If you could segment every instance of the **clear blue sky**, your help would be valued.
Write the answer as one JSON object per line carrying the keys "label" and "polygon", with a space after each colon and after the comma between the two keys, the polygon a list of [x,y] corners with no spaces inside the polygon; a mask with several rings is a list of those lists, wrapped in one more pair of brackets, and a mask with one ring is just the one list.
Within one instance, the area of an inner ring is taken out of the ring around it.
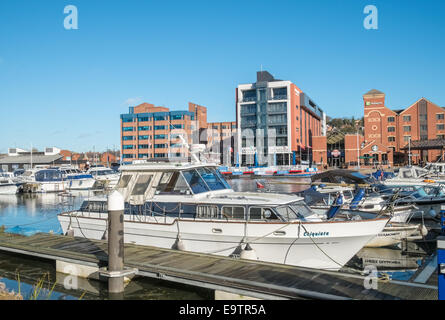
{"label": "clear blue sky", "polygon": [[[305,91],[331,116],[362,116],[362,94],[374,87],[387,93],[387,105],[392,109],[404,108],[423,96],[441,106],[445,106],[445,1],[368,0],[284,1],[222,1],[160,1],[42,0],[38,1],[2,0],[0,7],[0,154],[12,146],[28,148],[31,144],[40,149],[46,146],[55,146],[76,151],[99,150],[119,145],[119,115],[128,111],[127,105],[144,101],[167,106],[174,110],[187,108],[188,101],[208,106],[208,121],[227,121],[235,119],[235,89],[238,83],[254,82],[261,65],[277,78],[292,81]],[[379,30],[367,30],[363,27],[364,7],[371,3],[378,8]],[[79,29],[67,31],[63,26],[65,5],[76,5],[79,12]]]}

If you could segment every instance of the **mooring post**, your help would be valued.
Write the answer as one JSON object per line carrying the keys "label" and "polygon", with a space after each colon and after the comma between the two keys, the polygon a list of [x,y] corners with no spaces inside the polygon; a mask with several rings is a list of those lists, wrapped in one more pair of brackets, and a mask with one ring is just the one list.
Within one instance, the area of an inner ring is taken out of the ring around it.
{"label": "mooring post", "polygon": [[442,209],[440,213],[441,217],[441,235],[437,237],[437,253],[438,273],[438,300],[445,300],[445,211]]}
{"label": "mooring post", "polygon": [[124,269],[124,199],[120,193],[115,190],[109,195],[108,202],[108,253],[109,257],[108,264],[108,271],[111,275],[115,272],[116,276],[110,276],[108,280],[108,289],[110,293],[120,293],[124,291],[124,277],[123,273]]}

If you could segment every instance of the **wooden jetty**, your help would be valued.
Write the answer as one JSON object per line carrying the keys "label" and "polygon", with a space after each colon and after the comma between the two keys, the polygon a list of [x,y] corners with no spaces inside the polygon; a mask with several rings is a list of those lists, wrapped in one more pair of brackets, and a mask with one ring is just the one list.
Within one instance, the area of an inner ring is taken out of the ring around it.
{"label": "wooden jetty", "polygon": [[[244,296],[262,299],[357,299],[361,300],[376,299],[404,299],[437,300],[437,282],[433,264],[427,264],[431,270],[418,271],[420,281],[409,281],[379,280],[377,290],[364,288],[367,277],[358,274],[324,271],[256,261],[236,259],[225,257],[129,244],[125,244],[125,267],[136,270],[136,276],[153,278],[215,290],[215,297],[237,297]],[[40,233],[29,237],[20,235],[0,232],[0,251],[9,254],[17,254],[55,262],[57,271],[100,280],[100,269],[108,263],[107,242],[52,234]],[[73,273],[73,269],[79,270]]]}

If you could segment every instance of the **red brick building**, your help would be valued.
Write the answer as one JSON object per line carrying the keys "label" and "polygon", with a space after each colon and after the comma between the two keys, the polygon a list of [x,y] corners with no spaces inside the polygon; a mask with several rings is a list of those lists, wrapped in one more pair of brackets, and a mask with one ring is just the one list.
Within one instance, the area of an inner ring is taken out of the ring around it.
{"label": "red brick building", "polygon": [[234,122],[213,123],[207,123],[207,108],[190,102],[188,105],[188,111],[183,110],[179,111],[172,111],[168,108],[164,107],[158,107],[148,103],[143,103],[134,107],[129,107],[129,113],[125,114],[121,114],[121,149],[123,162],[131,162],[135,160],[154,158],[184,158],[189,156],[189,151],[178,136],[180,135],[185,138],[189,145],[198,143],[208,145],[209,141],[209,137],[208,128],[217,128],[210,138],[210,144],[217,140],[219,145],[222,137],[229,136],[232,132],[236,132],[236,128],[233,130]]}
{"label": "red brick building", "polygon": [[[443,140],[445,146],[445,109],[425,98],[421,98],[406,108],[399,110],[390,110],[385,103],[385,93],[374,89],[363,95],[364,109],[364,136],[350,135],[329,134],[325,137],[314,137],[314,161],[323,165],[357,165],[357,159],[360,155],[360,165],[365,166],[381,165],[390,166],[406,163],[408,159],[408,145],[412,143],[416,146],[421,146],[423,142],[435,140]],[[433,144],[429,143],[429,148],[420,148],[411,151],[412,157],[412,163],[435,161],[443,155],[442,147],[432,148]],[[328,143],[330,138],[338,144]],[[435,143],[434,145],[442,145]]]}

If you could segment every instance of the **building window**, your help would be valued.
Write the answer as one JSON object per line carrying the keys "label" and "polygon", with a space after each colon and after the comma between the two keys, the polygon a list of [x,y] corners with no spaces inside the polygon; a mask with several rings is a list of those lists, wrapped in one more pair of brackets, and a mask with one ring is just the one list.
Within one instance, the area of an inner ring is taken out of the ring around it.
{"label": "building window", "polygon": [[149,147],[149,145],[147,144],[139,144],[138,148],[141,149],[148,149]]}
{"label": "building window", "polygon": [[147,154],[139,154],[139,156],[137,157],[142,158],[147,158],[150,156]]}
{"label": "building window", "polygon": [[154,126],[154,130],[164,130],[167,128],[163,125],[156,125],[158,126]]}
{"label": "building window", "polygon": [[444,126],[445,126],[444,124],[437,124],[437,130],[444,130]]}
{"label": "building window", "polygon": [[426,114],[423,114],[419,115],[419,120],[427,120],[427,115]]}
{"label": "building window", "polygon": [[426,135],[421,135],[420,138],[420,140],[428,140],[428,136]]}
{"label": "building window", "polygon": [[404,142],[409,142],[411,138],[411,136],[404,136]]}
{"label": "building window", "polygon": [[437,139],[445,139],[445,135],[441,134],[442,135],[437,135]]}
{"label": "building window", "polygon": [[154,139],[167,139],[167,135],[163,134],[157,134],[159,135],[154,135]]}
{"label": "building window", "polygon": [[149,126],[139,126],[138,129],[140,131],[146,131],[151,130],[151,127]]}
{"label": "building window", "polygon": [[241,114],[249,114],[256,113],[257,109],[257,108],[256,104],[251,104],[249,105],[245,105],[241,106]]}
{"label": "building window", "polygon": [[287,103],[269,103],[267,107],[267,111],[270,112],[280,112],[284,113],[287,112]]}
{"label": "building window", "polygon": [[135,128],[132,127],[123,127],[123,131],[126,132],[134,131],[132,130]]}
{"label": "building window", "polygon": [[388,117],[387,120],[389,122],[395,122],[395,118],[393,117]]}
{"label": "building window", "polygon": [[166,120],[167,117],[165,116],[154,116],[154,120],[157,121],[161,121]]}
{"label": "building window", "polygon": [[389,136],[388,138],[388,142],[394,142],[395,141],[395,137],[393,136]]}
{"label": "building window", "polygon": [[129,141],[134,140],[134,136],[123,136],[123,140],[125,141]]}
{"label": "building window", "polygon": [[167,156],[163,153],[157,153],[153,155],[155,156],[153,157],[158,158],[164,158]]}
{"label": "building window", "polygon": [[145,122],[149,121],[149,117],[142,117],[138,119],[140,123],[141,122]]}
{"label": "building window", "polygon": [[270,115],[268,119],[268,123],[270,124],[281,123],[286,123],[287,121],[287,114],[279,114],[277,115]]}
{"label": "building window", "polygon": [[404,133],[405,132],[411,132],[411,126],[403,126]]}
{"label": "building window", "polygon": [[132,154],[123,154],[123,158],[134,158],[134,155]]}
{"label": "building window", "polygon": [[123,145],[123,149],[125,150],[132,149],[135,147],[132,145]]}
{"label": "building window", "polygon": [[183,115],[173,115],[169,117],[171,118],[169,119],[174,120],[181,120],[183,119]]}
{"label": "building window", "polygon": [[411,120],[411,116],[403,116],[403,121],[406,122],[410,122]]}
{"label": "building window", "polygon": [[420,130],[423,131],[427,131],[428,130],[428,126],[426,125],[420,125]]}
{"label": "building window", "polygon": [[126,118],[128,119],[123,119],[122,122],[124,123],[128,123],[133,122],[133,118]]}
{"label": "building window", "polygon": [[388,129],[388,132],[395,132],[395,127],[394,126],[390,126],[386,129]]}
{"label": "building window", "polygon": [[155,144],[154,147],[157,148],[167,148],[167,144]]}
{"label": "building window", "polygon": [[276,139],[276,146],[287,146],[287,137],[280,137]]}
{"label": "building window", "polygon": [[139,140],[148,140],[150,136],[148,135],[140,135],[139,138]]}
{"label": "building window", "polygon": [[444,118],[444,114],[442,113],[440,114],[436,114],[436,119],[439,120],[443,120]]}

